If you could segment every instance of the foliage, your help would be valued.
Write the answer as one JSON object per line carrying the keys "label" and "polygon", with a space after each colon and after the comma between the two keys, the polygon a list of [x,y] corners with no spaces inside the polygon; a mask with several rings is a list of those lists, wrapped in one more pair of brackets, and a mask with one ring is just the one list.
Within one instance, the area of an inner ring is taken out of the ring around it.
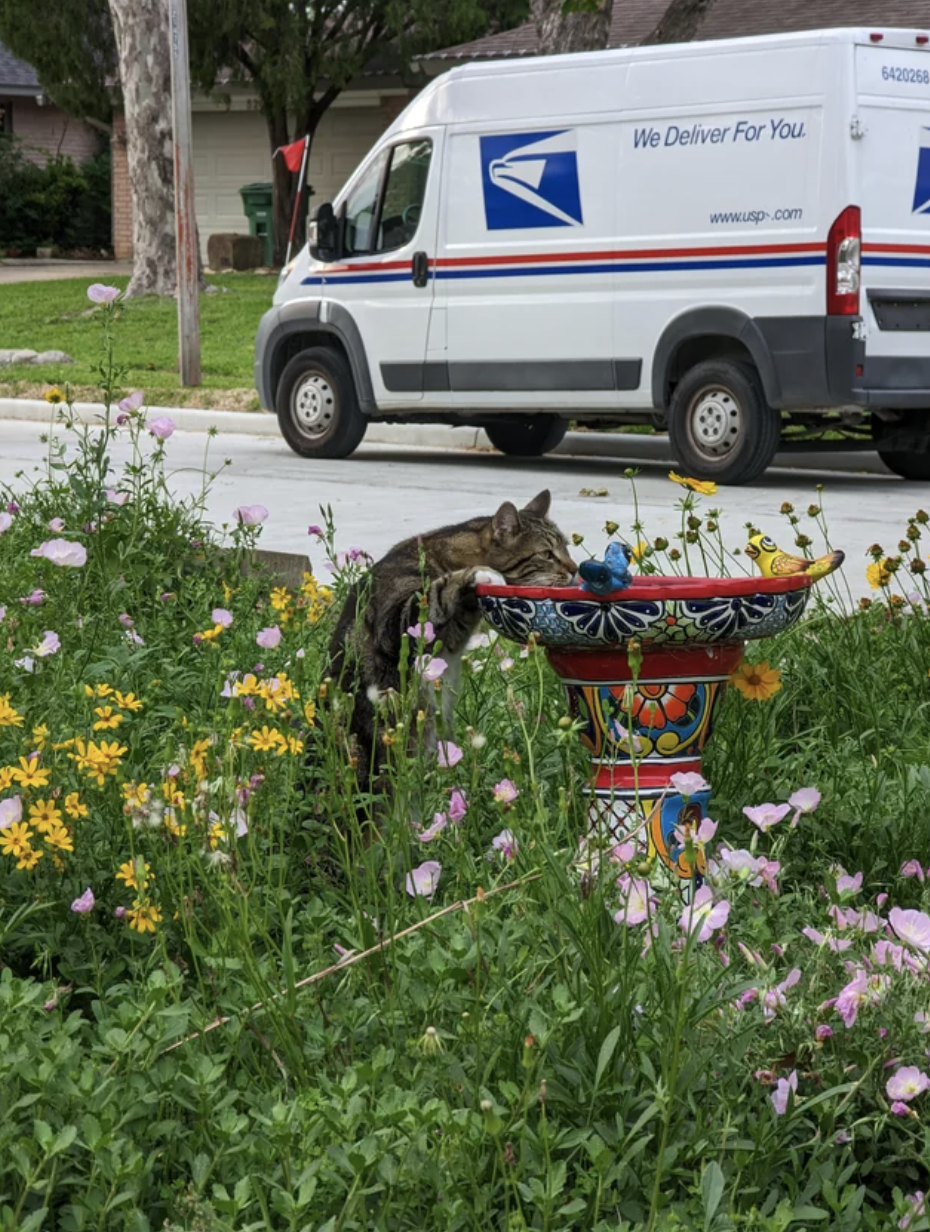
{"label": "foliage", "polygon": [[18,138],[0,136],[0,248],[33,251],[37,246],[50,244],[66,250],[81,247],[110,248],[109,154],[105,153],[90,159],[78,168],[68,156],[52,156],[43,167],[26,159]]}
{"label": "foliage", "polygon": [[[109,410],[99,427],[81,428],[64,405],[45,476],[20,482],[1,521],[0,846],[22,850],[0,856],[0,1229],[217,1229],[587,1229],[630,1232],[813,1229],[927,1231],[913,1195],[928,1188],[927,1093],[893,1107],[887,1083],[897,1067],[926,1065],[927,951],[894,939],[894,907],[927,910],[930,634],[923,577],[903,584],[903,564],[867,611],[850,611],[828,594],[803,624],[764,647],[782,686],[763,702],[729,691],[705,769],[715,788],[714,898],[730,912],[706,942],[682,930],[680,903],[657,876],[643,923],[616,923],[622,885],[657,874],[639,853],[611,851],[584,874],[575,861],[586,812],[586,758],[542,653],[480,638],[465,660],[460,708],[442,768],[428,748],[413,653],[404,659],[400,694],[377,699],[388,789],[377,799],[358,798],[344,720],[352,703],[327,676],[325,647],[340,595],[365,570],[362,552],[337,552],[329,511],[312,539],[332,570],[334,595],[312,576],[291,590],[264,576],[254,554],[264,509],[231,510],[226,542],[204,520],[202,494],[179,503],[168,491],[172,428],[129,399],[108,345],[99,373]],[[741,560],[721,556],[714,515],[691,490],[680,497],[681,537],[670,547],[636,524],[642,570],[738,571]],[[801,784],[820,788],[820,807],[761,834],[743,807],[786,800]],[[724,849],[779,865],[763,878],[729,872]],[[905,532],[912,562],[926,545],[926,517],[916,513]],[[798,538],[827,531],[821,506],[791,523]],[[141,309],[99,308],[107,338]],[[28,840],[9,822],[12,799],[21,799]],[[436,861],[431,898],[423,896],[425,860]],[[863,988],[834,1003],[861,967]]]}

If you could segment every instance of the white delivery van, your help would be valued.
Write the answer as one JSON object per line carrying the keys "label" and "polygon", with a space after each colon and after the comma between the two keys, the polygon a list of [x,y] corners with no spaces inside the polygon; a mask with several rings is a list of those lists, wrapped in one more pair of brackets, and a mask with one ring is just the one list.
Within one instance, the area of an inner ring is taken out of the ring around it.
{"label": "white delivery van", "polygon": [[497,447],[512,455],[541,455],[558,443],[571,419],[595,426],[645,423],[668,428],[676,458],[687,474],[728,483],[748,482],[765,470],[779,447],[876,448],[891,470],[908,479],[930,480],[930,46],[925,31],[891,29],[835,30],[463,66],[432,81],[390,127],[332,205],[319,206],[309,245],[285,271],[257,338],[255,377],[263,405],[276,411],[285,440],[302,456],[345,457],[359,445],[369,420],[481,424]]}

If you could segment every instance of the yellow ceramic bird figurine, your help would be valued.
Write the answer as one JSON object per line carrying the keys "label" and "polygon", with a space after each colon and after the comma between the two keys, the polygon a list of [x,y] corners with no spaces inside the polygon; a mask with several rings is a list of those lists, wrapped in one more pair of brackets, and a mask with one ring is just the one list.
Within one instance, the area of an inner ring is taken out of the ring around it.
{"label": "yellow ceramic bird figurine", "polygon": [[745,549],[746,554],[755,561],[763,576],[767,578],[806,574],[814,581],[819,580],[838,569],[845,559],[845,555],[840,549],[814,560],[810,560],[785,553],[767,536],[758,533],[751,538]]}

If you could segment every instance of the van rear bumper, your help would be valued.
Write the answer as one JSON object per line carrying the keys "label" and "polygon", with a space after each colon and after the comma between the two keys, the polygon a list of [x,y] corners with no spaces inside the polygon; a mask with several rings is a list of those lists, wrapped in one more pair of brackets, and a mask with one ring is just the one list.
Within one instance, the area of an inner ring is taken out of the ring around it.
{"label": "van rear bumper", "polygon": [[862,377],[857,379],[852,390],[852,401],[858,404],[893,409],[925,409],[930,411],[930,358],[918,357],[867,357],[864,362]]}

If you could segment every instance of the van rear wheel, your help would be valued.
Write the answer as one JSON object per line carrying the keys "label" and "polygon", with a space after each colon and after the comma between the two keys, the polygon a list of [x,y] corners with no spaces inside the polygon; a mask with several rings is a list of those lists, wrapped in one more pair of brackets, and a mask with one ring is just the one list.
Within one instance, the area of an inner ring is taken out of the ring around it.
{"label": "van rear wheel", "polygon": [[686,372],[673,391],[669,406],[669,436],[674,455],[689,476],[729,484],[747,484],[763,473],[773,460],[780,441],[781,422],[779,413],[767,404],[759,376],[754,367],[734,361],[713,359],[699,363]]}
{"label": "van rear wheel", "polygon": [[926,449],[900,450],[882,448],[882,440],[893,436],[900,431],[910,429],[919,431],[921,426],[926,423],[927,413],[921,412],[919,417],[913,413],[903,415],[897,421],[887,422],[873,414],[872,419],[872,434],[876,444],[876,451],[880,459],[889,470],[903,479],[914,482],[930,482],[930,450]]}
{"label": "van rear wheel", "polygon": [[538,457],[550,452],[564,439],[568,426],[568,421],[552,414],[539,414],[507,419],[484,424],[485,431],[493,446],[504,454],[516,457]]}
{"label": "van rear wheel", "polygon": [[287,363],[276,390],[275,407],[282,435],[293,451],[304,457],[326,459],[344,458],[352,454],[364,437],[368,422],[359,408],[351,371],[345,358],[332,347],[318,346],[301,351]]}

